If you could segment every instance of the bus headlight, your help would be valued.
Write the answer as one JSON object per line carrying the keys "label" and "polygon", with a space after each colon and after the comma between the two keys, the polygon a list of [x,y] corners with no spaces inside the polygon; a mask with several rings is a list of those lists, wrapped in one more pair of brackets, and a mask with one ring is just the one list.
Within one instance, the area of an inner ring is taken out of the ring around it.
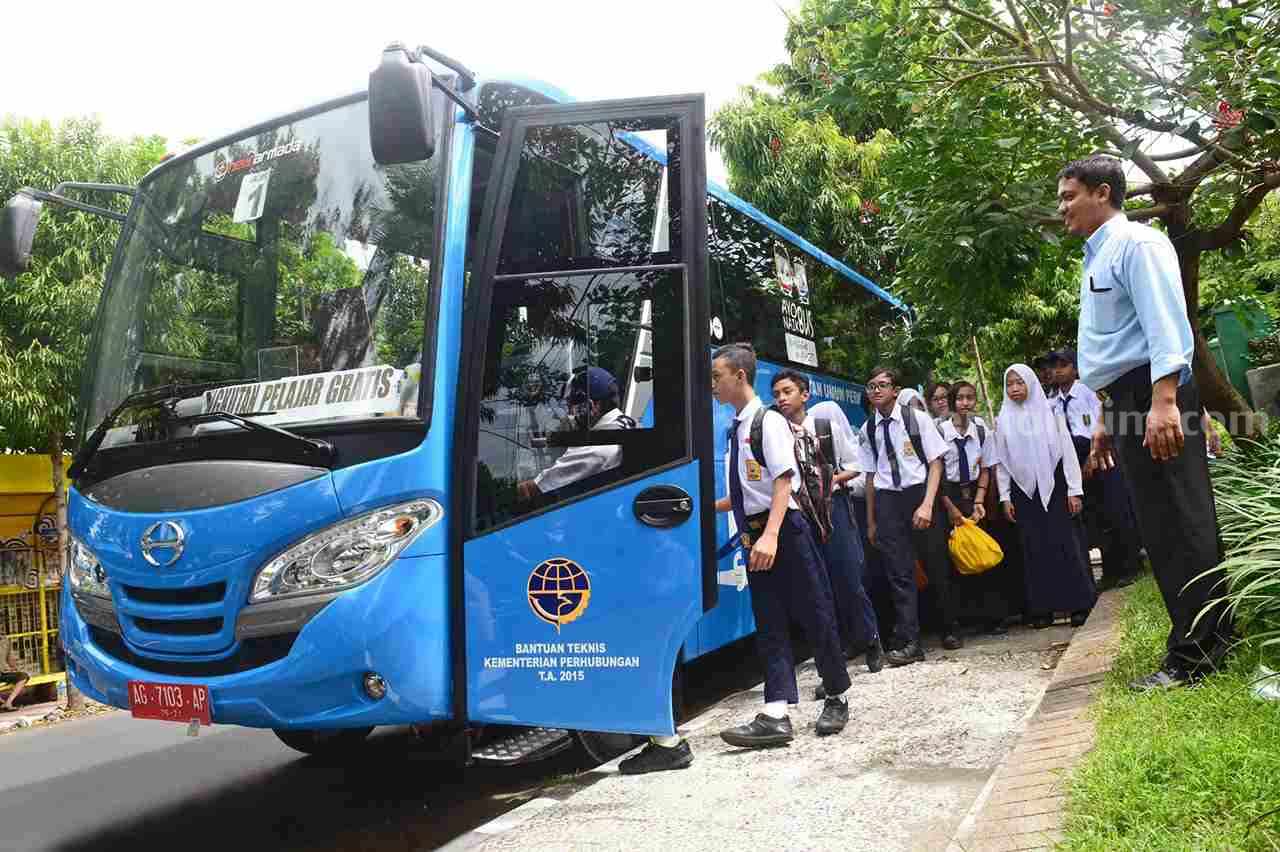
{"label": "bus headlight", "polygon": [[105,570],[96,556],[90,549],[74,537],[69,537],[69,574],[71,587],[74,592],[107,599],[111,598]]}
{"label": "bus headlight", "polygon": [[250,598],[250,604],[283,597],[336,591],[363,583],[385,568],[422,532],[437,522],[444,515],[441,506],[433,500],[417,500],[383,508],[334,525],[304,538],[268,562],[257,574]]}

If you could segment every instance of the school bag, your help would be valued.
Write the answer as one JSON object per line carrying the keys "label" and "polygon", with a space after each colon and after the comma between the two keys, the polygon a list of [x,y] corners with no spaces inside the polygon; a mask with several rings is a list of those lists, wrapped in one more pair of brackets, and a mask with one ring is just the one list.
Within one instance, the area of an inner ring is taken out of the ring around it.
{"label": "school bag", "polygon": [[[820,441],[803,430],[797,432],[792,428],[795,456],[801,482],[794,495],[800,510],[813,527],[820,542],[827,543],[832,531],[832,488],[834,472],[834,455],[829,419],[815,419],[815,429],[824,431],[828,440],[827,455],[823,451]],[[767,411],[779,411],[775,405],[755,412],[749,431],[749,442],[754,458],[763,463],[763,420]]]}
{"label": "school bag", "polygon": [[[919,425],[910,406],[902,403],[899,407],[899,412],[909,438],[919,460],[924,464],[926,458],[924,454],[923,441],[919,429]],[[875,411],[866,419],[864,431],[870,447],[874,461],[878,464],[878,444]]]}

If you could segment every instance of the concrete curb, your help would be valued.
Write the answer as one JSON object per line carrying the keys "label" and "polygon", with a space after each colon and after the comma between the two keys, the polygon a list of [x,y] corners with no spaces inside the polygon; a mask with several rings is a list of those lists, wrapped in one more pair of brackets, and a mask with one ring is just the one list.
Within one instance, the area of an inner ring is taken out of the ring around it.
{"label": "concrete curb", "polygon": [[1073,636],[1038,704],[1034,707],[1015,746],[997,768],[962,821],[946,852],[1016,852],[1052,849],[1061,839],[1066,776],[1094,746],[1095,724],[1089,711],[1105,676],[1113,664],[1120,636],[1119,612],[1126,594],[1120,590],[1102,594],[1086,625]]}

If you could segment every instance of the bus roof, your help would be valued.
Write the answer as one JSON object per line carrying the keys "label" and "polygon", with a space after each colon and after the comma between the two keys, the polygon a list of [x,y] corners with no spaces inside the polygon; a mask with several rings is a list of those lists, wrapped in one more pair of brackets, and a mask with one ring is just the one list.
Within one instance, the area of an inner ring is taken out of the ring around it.
{"label": "bus roof", "polygon": [[[855,283],[901,311],[910,313],[910,307],[863,275],[775,220],[713,180],[708,179],[708,193],[759,223],[782,239],[798,248],[848,280]],[[558,88],[542,81],[523,78],[492,78],[480,81],[479,85],[496,82],[512,83],[539,93],[557,102],[574,102],[574,98]],[[632,137],[629,141],[655,159],[665,164],[666,159],[665,152],[660,151],[639,137]]]}

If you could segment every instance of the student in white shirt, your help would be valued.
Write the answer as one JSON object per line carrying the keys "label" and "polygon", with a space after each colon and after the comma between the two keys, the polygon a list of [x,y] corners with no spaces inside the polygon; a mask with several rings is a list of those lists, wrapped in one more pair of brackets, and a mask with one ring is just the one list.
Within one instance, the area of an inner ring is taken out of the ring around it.
{"label": "student in white shirt", "polygon": [[821,417],[830,429],[832,458],[825,460],[835,468],[831,509],[832,531],[827,541],[820,546],[830,577],[842,642],[848,658],[864,653],[868,670],[876,673],[883,668],[883,655],[874,608],[863,584],[865,561],[860,529],[845,487],[850,480],[863,477],[858,465],[856,443],[846,416],[835,402],[822,402],[805,411],[810,395],[809,379],[797,371],[787,369],[776,374],[771,383],[776,406],[796,430],[801,429],[817,439],[818,432],[816,420]]}
{"label": "student in white shirt", "polygon": [[1005,397],[997,422],[995,449],[1000,495],[1006,518],[1018,526],[1022,545],[1026,590],[1026,614],[1032,627],[1048,628],[1057,612],[1069,612],[1074,627],[1083,624],[1097,597],[1075,518],[1081,510],[1082,483],[1079,464],[1061,410],[1055,412],[1030,366],[1015,363],[1005,372]]}
{"label": "student in white shirt", "polygon": [[[901,389],[896,368],[880,366],[873,369],[867,388],[874,412],[863,427],[866,437],[861,446],[861,466],[866,472],[867,526],[870,541],[882,551],[885,571],[894,604],[895,620],[893,639],[895,647],[884,656],[891,666],[905,666],[925,659],[920,636],[915,564],[917,558],[929,560],[934,541],[930,529],[939,511],[938,493],[942,472],[942,458],[946,450],[933,420],[926,413],[917,393]],[[915,421],[908,425],[903,416],[910,417]]]}
{"label": "student in white shirt", "polygon": [[748,578],[758,651],[765,672],[764,709],[750,722],[721,732],[721,737],[732,746],[747,748],[784,745],[794,738],[787,707],[799,701],[790,631],[792,621],[799,622],[808,638],[827,698],[815,729],[819,736],[839,733],[849,721],[846,693],[851,683],[845,667],[829,578],[814,532],[792,496],[798,482],[794,435],[784,416],[775,411],[765,412],[761,423],[763,459],[754,458],[749,434],[756,413],[764,407],[754,390],[756,358],[750,343],[724,345],[713,354],[711,388],[716,399],[735,408],[735,419],[729,433],[729,448],[726,460],[729,495],[716,501],[717,511],[732,512],[743,547],[749,549]]}

